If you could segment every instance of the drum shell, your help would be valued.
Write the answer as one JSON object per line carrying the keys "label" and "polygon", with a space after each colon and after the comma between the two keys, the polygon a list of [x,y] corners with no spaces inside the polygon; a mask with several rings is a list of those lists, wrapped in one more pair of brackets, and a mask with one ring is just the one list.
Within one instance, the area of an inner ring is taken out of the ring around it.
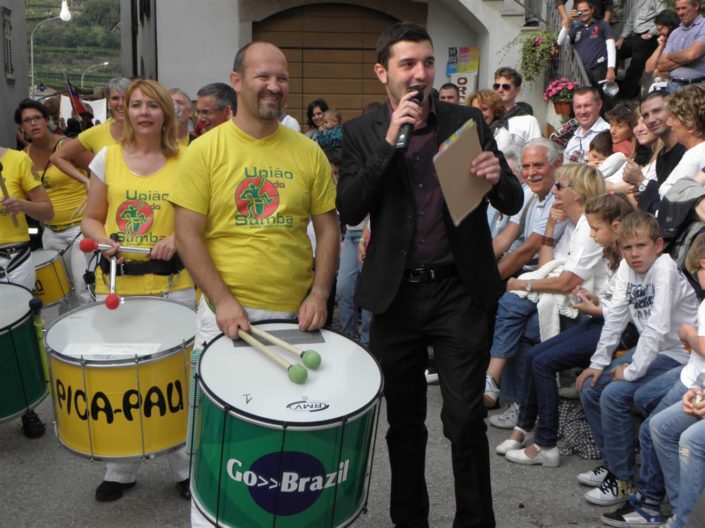
{"label": "drum shell", "polygon": [[65,447],[76,454],[100,460],[123,460],[158,455],[181,447],[185,443],[187,420],[190,347],[183,347],[154,359],[137,358],[130,364],[92,361],[82,364],[49,351],[52,380],[57,439]]}
{"label": "drum shell", "polygon": [[[0,371],[0,422],[13,419],[23,414],[28,410],[37,406],[48,395],[48,389],[42,366],[41,354],[32,315],[28,307],[26,314],[0,330],[0,363],[2,367]],[[3,285],[2,288],[15,287],[27,291],[27,300],[31,299],[31,293],[20,286],[14,285]]]}
{"label": "drum shell", "polygon": [[[57,438],[62,445],[76,454],[99,460],[128,461],[157,455],[180,448],[185,442],[187,424],[190,360],[195,330],[195,313],[193,309],[177,302],[151,297],[128,297],[116,311],[109,310],[102,304],[83,306],[65,314],[51,325],[46,334],[46,348],[50,366]],[[129,353],[112,353],[114,346]],[[98,349],[100,356],[92,355]]]}
{"label": "drum shell", "polygon": [[[250,528],[269,526],[288,528],[346,526],[355,519],[365,505],[382,387],[381,374],[377,394],[361,404],[357,410],[335,420],[317,420],[317,411],[311,411],[311,423],[285,423],[244,412],[227,404],[199,377],[198,413],[194,428],[192,470],[192,495],[197,508],[214,524],[236,528]],[[363,354],[370,355],[358,347]]]}
{"label": "drum shell", "polygon": [[[41,250],[33,252],[32,257],[35,264],[36,279],[35,282],[35,294],[43,303],[44,307],[49,307],[61,301],[67,297],[71,291],[71,287],[68,275],[63,260],[57,251],[49,250]],[[38,260],[43,260],[43,257],[54,255],[50,260],[37,263]]]}

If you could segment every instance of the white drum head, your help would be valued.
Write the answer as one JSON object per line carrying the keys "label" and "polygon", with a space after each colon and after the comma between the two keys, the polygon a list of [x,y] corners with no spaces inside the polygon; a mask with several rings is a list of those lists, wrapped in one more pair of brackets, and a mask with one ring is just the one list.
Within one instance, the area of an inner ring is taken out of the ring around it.
{"label": "white drum head", "polygon": [[12,283],[0,283],[0,328],[4,328],[13,324],[25,316],[30,311],[29,302],[33,297],[32,293],[23,287]]}
{"label": "white drum head", "polygon": [[59,253],[56,250],[40,249],[32,252],[31,255],[33,264],[35,268],[41,267],[57,258]]}
{"label": "white drum head", "polygon": [[[199,373],[206,388],[218,399],[243,414],[269,423],[308,424],[333,422],[355,414],[380,396],[382,385],[381,372],[376,362],[368,352],[354,342],[332,331],[301,332],[295,323],[264,323],[256,326],[304,350],[310,349],[318,352],[322,359],[320,367],[316,370],[309,369],[307,382],[299,385],[289,380],[287,371],[260,352],[240,340],[234,343],[230,338],[222,337],[211,343],[204,352],[199,367]],[[259,338],[257,339],[291,363],[302,363],[294,355]]]}
{"label": "white drum head", "polygon": [[180,303],[163,299],[144,297],[128,297],[116,310],[108,310],[103,303],[80,308],[65,315],[56,321],[49,329],[46,336],[46,344],[51,350],[67,356],[79,357],[89,349],[100,350],[100,345],[104,345],[105,355],[111,355],[111,350],[117,351],[123,349],[122,345],[132,346],[132,357],[168,351],[193,341],[195,334],[196,315],[194,310]]}

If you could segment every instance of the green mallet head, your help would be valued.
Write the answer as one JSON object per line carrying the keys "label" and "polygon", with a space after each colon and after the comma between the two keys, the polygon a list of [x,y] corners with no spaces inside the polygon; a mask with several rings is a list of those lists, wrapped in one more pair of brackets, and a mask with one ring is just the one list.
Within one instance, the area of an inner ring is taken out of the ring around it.
{"label": "green mallet head", "polygon": [[319,353],[313,350],[306,350],[301,353],[301,358],[304,364],[307,367],[311,369],[316,369],[320,366],[321,362],[321,358]]}
{"label": "green mallet head", "polygon": [[288,369],[288,376],[291,381],[298,384],[303,384],[307,380],[308,372],[305,367],[299,364],[292,364]]}

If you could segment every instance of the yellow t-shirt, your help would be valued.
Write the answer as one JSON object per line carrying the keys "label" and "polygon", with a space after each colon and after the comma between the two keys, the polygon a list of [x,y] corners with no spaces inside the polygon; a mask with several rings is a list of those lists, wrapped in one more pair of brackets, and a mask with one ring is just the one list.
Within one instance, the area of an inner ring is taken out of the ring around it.
{"label": "yellow t-shirt", "polygon": [[[0,160],[2,164],[2,174],[10,197],[22,199],[28,199],[27,193],[41,184],[35,179],[31,171],[32,165],[30,158],[23,152],[8,149]],[[28,227],[25,216],[22,212],[16,214],[18,226],[14,226],[11,215],[6,213],[0,206],[0,245],[6,245],[29,241]]]}
{"label": "yellow t-shirt", "polygon": [[117,143],[113,138],[110,132],[110,125],[114,122],[114,118],[108,118],[104,123],[90,128],[80,133],[77,137],[78,140],[85,149],[95,154],[96,154],[103,148]]}
{"label": "yellow t-shirt", "polygon": [[189,146],[191,139],[190,140],[190,135],[188,132],[178,141],[180,149],[181,148],[185,148]]}
{"label": "yellow t-shirt", "polygon": [[216,268],[231,292],[244,306],[275,311],[297,311],[312,283],[312,250],[306,231],[310,216],[327,213],[335,209],[335,190],[330,173],[330,166],[322,150],[311,140],[281,125],[274,134],[258,140],[241,131],[231,122],[227,122],[189,144],[177,172],[176,185],[169,199],[175,204],[206,216],[205,243]]}
{"label": "yellow t-shirt", "polygon": [[[33,167],[33,175],[42,185],[48,194],[54,210],[54,218],[46,224],[52,226],[60,226],[81,221],[83,214],[83,209],[87,196],[87,190],[85,186],[63,172],[51,163],[45,172],[43,167]],[[32,149],[30,144],[27,149]]]}
{"label": "yellow t-shirt", "polygon": [[[117,233],[122,245],[127,246],[152,248],[159,241],[173,233],[174,223],[174,210],[168,198],[173,186],[176,168],[179,163],[180,155],[169,158],[164,166],[157,172],[148,176],[138,176],[131,171],[124,160],[120,143],[105,148],[105,171],[102,179],[107,186],[108,206],[105,228],[107,234]],[[117,276],[116,281],[116,290],[119,295],[150,295],[162,293],[167,290],[169,276],[146,274],[134,276]],[[178,275],[171,288],[172,291],[193,287],[193,281],[185,268]],[[109,277],[103,278],[102,270],[97,269],[96,293],[108,293]],[[137,261],[146,260],[147,256],[123,253],[125,260]]]}

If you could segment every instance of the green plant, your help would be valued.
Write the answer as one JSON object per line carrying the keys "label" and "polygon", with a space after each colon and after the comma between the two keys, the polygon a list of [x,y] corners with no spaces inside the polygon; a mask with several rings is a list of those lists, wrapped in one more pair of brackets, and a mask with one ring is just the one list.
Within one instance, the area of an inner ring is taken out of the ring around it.
{"label": "green plant", "polygon": [[516,37],[521,45],[520,71],[526,81],[532,81],[538,77],[549,65],[551,61],[557,57],[558,51],[556,40],[558,35],[554,32],[546,30],[540,30]]}

